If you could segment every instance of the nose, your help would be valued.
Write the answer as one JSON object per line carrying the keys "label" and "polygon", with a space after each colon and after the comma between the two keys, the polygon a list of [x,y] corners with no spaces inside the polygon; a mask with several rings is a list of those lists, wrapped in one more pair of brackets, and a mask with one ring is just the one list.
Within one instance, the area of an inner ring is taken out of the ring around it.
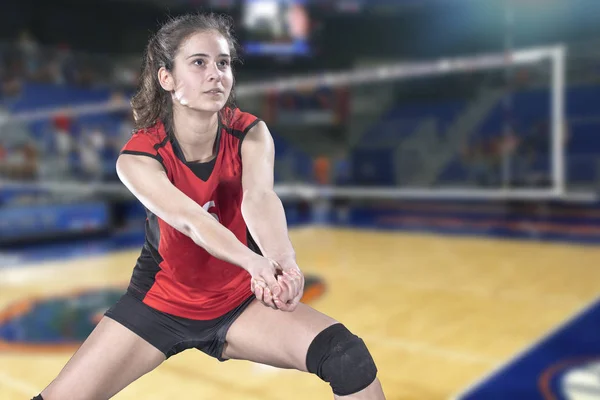
{"label": "nose", "polygon": [[221,80],[223,75],[223,71],[221,71],[218,67],[216,63],[210,63],[209,67],[208,68],[208,79],[209,81],[213,81],[220,82]]}

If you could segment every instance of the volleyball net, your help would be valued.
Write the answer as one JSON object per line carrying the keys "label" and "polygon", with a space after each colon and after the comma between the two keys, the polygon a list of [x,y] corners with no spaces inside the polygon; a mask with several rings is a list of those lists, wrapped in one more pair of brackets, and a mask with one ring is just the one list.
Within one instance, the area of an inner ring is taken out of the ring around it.
{"label": "volleyball net", "polygon": [[[331,72],[239,84],[236,89],[239,107],[266,119],[275,136],[277,153],[276,189],[281,196],[310,199],[336,197],[403,199],[424,198],[534,200],[543,199],[570,199],[593,200],[596,196],[588,191],[570,191],[566,172],[567,166],[565,107],[565,48],[556,46],[424,61],[360,66],[351,71]],[[36,162],[23,172],[13,166],[27,163],[27,153],[4,157],[0,164],[2,190],[92,195],[127,195],[126,189],[115,179],[114,164],[119,149],[132,128],[128,96],[113,94],[96,101],[76,102],[22,108],[3,117],[3,136],[10,137],[15,126],[26,127],[35,139]]]}

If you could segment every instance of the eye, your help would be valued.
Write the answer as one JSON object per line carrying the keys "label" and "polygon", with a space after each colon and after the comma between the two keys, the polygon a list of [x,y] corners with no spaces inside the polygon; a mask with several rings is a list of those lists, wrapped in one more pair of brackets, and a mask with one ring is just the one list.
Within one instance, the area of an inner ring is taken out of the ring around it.
{"label": "eye", "polygon": [[223,60],[219,61],[218,65],[221,67],[225,67],[230,65],[230,61],[228,60]]}
{"label": "eye", "polygon": [[204,61],[201,59],[197,59],[193,61],[193,64],[196,65],[200,66],[204,65]]}

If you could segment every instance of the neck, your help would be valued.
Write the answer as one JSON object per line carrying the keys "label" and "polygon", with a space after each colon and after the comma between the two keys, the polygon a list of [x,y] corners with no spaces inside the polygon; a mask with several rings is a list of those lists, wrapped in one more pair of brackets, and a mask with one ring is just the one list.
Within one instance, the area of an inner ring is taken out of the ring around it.
{"label": "neck", "polygon": [[215,138],[217,133],[218,121],[218,113],[210,112],[212,113],[189,112],[192,110],[183,110],[173,109],[173,132],[185,156],[186,160],[191,161],[205,161],[213,158],[213,151]]}

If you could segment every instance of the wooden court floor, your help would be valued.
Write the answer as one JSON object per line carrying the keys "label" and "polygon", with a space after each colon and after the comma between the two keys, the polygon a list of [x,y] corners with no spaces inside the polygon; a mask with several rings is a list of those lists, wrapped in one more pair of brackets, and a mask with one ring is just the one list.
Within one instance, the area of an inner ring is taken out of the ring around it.
{"label": "wooden court floor", "polygon": [[[600,270],[600,247],[403,233],[317,228],[302,228],[291,232],[303,271],[323,278],[328,290],[313,306],[343,322],[366,341],[379,367],[379,375],[388,399],[447,399],[507,360],[589,303],[599,294]],[[168,360],[156,370],[140,379],[115,397],[119,399],[267,399],[330,399],[329,387],[314,376],[293,371],[284,371],[239,361],[218,362],[197,351],[190,350]],[[57,295],[82,289],[126,284],[137,255],[136,250],[83,259],[73,259],[25,267],[0,269],[0,309],[29,296]],[[27,399],[38,393],[59,371],[71,355],[70,351],[48,352],[0,351],[0,400]]]}

